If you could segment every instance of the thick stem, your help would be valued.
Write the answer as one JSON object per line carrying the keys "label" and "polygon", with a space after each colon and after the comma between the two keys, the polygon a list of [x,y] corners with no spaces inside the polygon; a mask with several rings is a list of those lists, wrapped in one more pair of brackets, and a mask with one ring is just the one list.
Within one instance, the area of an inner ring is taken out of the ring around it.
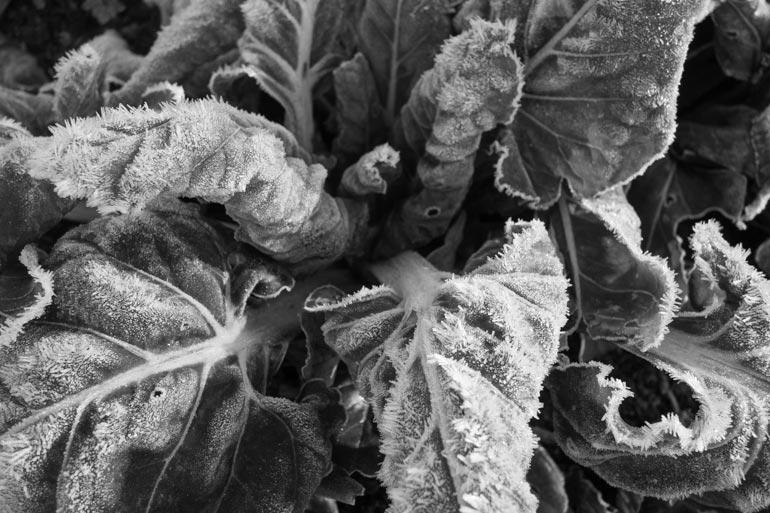
{"label": "thick stem", "polygon": [[392,288],[404,299],[407,309],[416,311],[426,308],[431,305],[439,288],[448,274],[439,271],[423,257],[414,251],[406,251],[390,259],[372,264],[369,268],[380,282]]}

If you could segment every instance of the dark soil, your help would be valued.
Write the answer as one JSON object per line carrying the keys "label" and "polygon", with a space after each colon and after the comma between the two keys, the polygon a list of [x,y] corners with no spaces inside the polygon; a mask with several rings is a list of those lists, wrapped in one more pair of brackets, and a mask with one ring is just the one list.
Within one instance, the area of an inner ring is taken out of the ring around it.
{"label": "dark soil", "polygon": [[84,0],[11,0],[0,16],[0,33],[31,53],[49,75],[53,77],[53,67],[57,60],[70,50],[76,48],[110,28],[117,30],[126,41],[134,52],[143,54],[148,51],[154,40],[160,27],[160,15],[157,9],[137,0],[102,0],[102,4],[108,4],[122,10],[102,25],[91,12],[83,8]]}

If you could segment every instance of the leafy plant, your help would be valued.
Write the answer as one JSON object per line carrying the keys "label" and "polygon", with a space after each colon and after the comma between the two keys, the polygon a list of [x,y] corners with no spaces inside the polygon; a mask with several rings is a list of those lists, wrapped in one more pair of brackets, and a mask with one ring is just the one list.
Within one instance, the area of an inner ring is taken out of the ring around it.
{"label": "leafy plant", "polygon": [[[770,283],[752,264],[769,269],[770,8],[767,0],[176,0],[152,0],[158,15],[139,27],[126,21],[134,7],[125,2],[71,2],[109,27],[103,34],[64,39],[52,72],[37,64],[30,41],[11,41],[0,63],[0,499],[1,512],[420,512],[501,513],[766,511],[770,506],[770,460],[768,454]],[[2,16],[28,15],[30,7],[0,2]],[[46,24],[67,6],[35,10]],[[141,56],[135,35],[157,34]]]}

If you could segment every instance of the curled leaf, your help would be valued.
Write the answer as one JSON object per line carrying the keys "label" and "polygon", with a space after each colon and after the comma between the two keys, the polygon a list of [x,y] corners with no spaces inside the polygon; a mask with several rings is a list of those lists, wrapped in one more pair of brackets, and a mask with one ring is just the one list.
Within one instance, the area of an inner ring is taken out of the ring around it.
{"label": "curled leaf", "polygon": [[522,87],[522,64],[509,48],[515,37],[515,22],[488,22],[475,18],[468,30],[448,40],[436,58],[434,67],[421,76],[401,112],[400,124],[405,140],[420,158],[417,167],[417,192],[405,200],[392,215],[382,245],[389,254],[409,248],[422,246],[444,233],[461,207],[470,186],[474,170],[474,158],[480,143],[482,133],[511,120],[516,110]]}
{"label": "curled leaf", "polygon": [[565,206],[565,198],[560,199],[560,207],[551,218],[559,246],[568,253],[564,257],[570,261],[572,280],[578,304],[577,313],[585,325],[586,334],[595,340],[620,341],[639,344],[643,349],[660,343],[675,312],[678,291],[673,274],[662,259],[642,251],[640,221],[619,186],[595,197]]}
{"label": "curled leaf", "polygon": [[706,14],[707,2],[700,0],[640,0],[632,2],[604,2],[597,0],[534,0],[530,2],[499,1],[490,16],[503,19],[515,18],[524,29],[518,32],[514,47],[524,63],[524,90],[516,117],[499,138],[496,184],[500,190],[525,200],[534,208],[543,209],[553,204],[560,195],[563,180],[578,197],[590,197],[615,185],[625,183],[642,172],[663,153],[673,139],[677,90],[694,24]]}
{"label": "curled leaf", "polygon": [[336,302],[317,302],[313,310],[327,313],[323,329],[329,344],[338,352],[351,371],[362,394],[371,402],[382,437],[381,451],[386,455],[379,475],[387,487],[392,503],[390,511],[435,511],[504,512],[535,511],[536,501],[526,482],[526,470],[536,444],[528,422],[540,407],[538,396],[542,382],[556,356],[559,328],[563,324],[566,307],[566,281],[542,223],[509,224],[507,246],[498,254],[464,276],[452,277],[435,269],[415,253],[407,252],[372,267],[374,274],[387,285],[359,291]]}
{"label": "curled leaf", "polygon": [[99,117],[73,120],[54,129],[48,145],[31,155],[30,176],[53,181],[59,195],[69,198],[85,198],[102,213],[139,211],[160,195],[195,197],[224,204],[228,212],[240,225],[236,236],[279,260],[292,263],[334,260],[356,244],[360,227],[366,223],[365,205],[353,201],[334,198],[323,190],[326,169],[316,164],[309,166],[295,156],[298,152],[294,138],[283,129],[259,116],[247,113],[213,100],[166,105],[160,112],[149,109],[105,109]]}
{"label": "curled leaf", "polygon": [[696,225],[691,242],[695,255],[695,273],[698,277],[699,297],[705,298],[703,311],[681,312],[660,344],[643,352],[643,344],[631,342],[625,347],[690,387],[699,406],[695,419],[687,426],[675,415],[663,416],[660,421],[636,427],[627,424],[619,414],[619,404],[632,395],[623,382],[608,377],[611,367],[596,362],[566,365],[554,371],[549,379],[555,410],[555,426],[559,444],[570,457],[591,468],[610,484],[645,495],[667,498],[680,498],[697,493],[695,500],[708,505],[751,512],[770,506],[767,477],[770,466],[770,449],[766,442],[768,435],[768,334],[770,330],[770,283],[745,262],[746,253],[725,243],[715,222]]}
{"label": "curled leaf", "polygon": [[[257,309],[246,308],[246,295],[230,287],[240,279],[227,262],[236,249],[189,207],[170,205],[166,210],[148,211],[135,216],[100,218],[61,237],[43,267],[53,276],[54,302],[43,317],[27,321],[23,331],[0,346],[0,503],[8,510],[34,513],[63,512],[166,511],[301,512],[330,466],[330,434],[339,427],[338,396],[322,387],[303,394],[299,403],[263,396],[251,386],[259,346],[298,333],[297,313],[308,287],[299,284],[297,293],[285,294]],[[268,276],[260,260],[251,260],[252,276]],[[2,301],[0,316],[18,318],[12,304]],[[250,279],[250,288],[269,286],[272,278],[263,283]],[[30,261],[31,274],[44,276]]]}
{"label": "curled leaf", "polygon": [[357,162],[344,171],[338,189],[339,195],[350,197],[361,197],[371,194],[384,194],[387,190],[388,180],[394,179],[398,172],[396,167],[399,162],[399,154],[386,143],[376,147],[362,156]]}

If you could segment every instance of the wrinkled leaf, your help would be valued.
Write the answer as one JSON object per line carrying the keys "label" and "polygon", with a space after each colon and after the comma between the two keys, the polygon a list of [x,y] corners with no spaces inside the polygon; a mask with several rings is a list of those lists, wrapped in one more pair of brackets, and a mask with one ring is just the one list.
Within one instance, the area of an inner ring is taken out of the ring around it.
{"label": "wrinkled leaf", "polygon": [[243,19],[240,9],[241,0],[192,0],[191,5],[172,18],[171,23],[160,31],[148,55],[144,57],[139,67],[122,88],[111,95],[108,104],[115,106],[120,104],[137,105],[148,86],[165,81],[179,83],[202,65],[235,47],[244,27]]}
{"label": "wrinkled leaf", "polygon": [[627,182],[660,156],[671,142],[675,125],[676,95],[686,51],[692,36],[693,25],[705,15],[707,3],[701,0],[639,0],[632,2],[601,2],[597,0],[533,0],[529,2],[504,1],[492,16],[517,19],[519,26],[515,49],[525,64],[523,96],[515,119],[500,135],[498,150],[500,154],[496,182],[499,189],[513,196],[527,200],[533,208],[542,209],[551,205],[558,199],[564,179],[577,197],[590,197],[615,185]]}
{"label": "wrinkled leaf", "polygon": [[428,1],[420,0],[366,0],[358,29],[360,50],[368,63],[377,88],[386,126],[392,126],[399,111],[409,97],[411,88],[422,73],[431,67],[434,57],[442,43],[450,36],[450,22],[448,14],[451,10],[450,2],[443,0]]}
{"label": "wrinkled leaf", "polygon": [[[324,388],[303,394],[299,403],[259,395],[250,385],[254,348],[297,333],[297,315],[308,288],[303,285],[255,310],[245,308],[246,298],[254,291],[267,298],[285,286],[262,261],[254,260],[236,276],[227,261],[237,250],[195,214],[195,208],[170,205],[167,210],[98,219],[63,236],[44,264],[46,272],[26,261],[35,278],[53,279],[55,297],[45,316],[24,325],[23,332],[0,345],[0,502],[12,511],[39,512],[189,511],[300,512],[329,468],[331,445],[328,438],[339,422],[335,395]],[[1,317],[16,316],[12,308]]]}
{"label": "wrinkled leaf", "polygon": [[555,428],[560,446],[570,457],[592,469],[610,484],[642,494],[665,498],[679,498],[698,493],[695,499],[705,504],[748,512],[756,511],[769,506],[770,450],[765,442],[768,435],[768,334],[770,330],[770,283],[745,262],[746,255],[742,249],[729,246],[722,237],[715,222],[696,225],[691,242],[695,255],[695,273],[699,278],[700,296],[706,298],[704,310],[679,313],[661,344],[643,352],[639,343],[631,341],[624,346],[691,388],[699,406],[695,419],[687,426],[673,413],[643,427],[632,427],[621,418],[618,408],[621,402],[632,395],[623,382],[607,377],[612,367],[596,362],[561,366],[549,377],[555,412]]}
{"label": "wrinkled leaf", "polygon": [[565,260],[570,262],[571,275],[577,302],[577,315],[585,324],[585,333],[595,340],[633,342],[643,348],[658,344],[664,335],[676,309],[677,288],[674,281],[674,275],[661,258],[642,252],[639,219],[619,187],[592,198],[569,204],[562,198],[551,219],[559,246],[566,253]]}
{"label": "wrinkled leaf", "polygon": [[208,100],[168,105],[158,112],[148,109],[106,109],[97,117],[73,120],[54,129],[49,145],[31,155],[31,176],[52,181],[59,195],[70,198],[87,198],[89,206],[97,207],[101,213],[123,213],[141,210],[147,203],[160,195],[194,197],[225,204],[228,212],[240,225],[236,236],[279,260],[292,263],[334,260],[356,244],[359,228],[366,223],[365,206],[354,201],[333,198],[322,189],[327,170],[317,164],[309,166],[296,156],[299,152],[292,136],[279,126],[219,102]]}
{"label": "wrinkled leaf", "polygon": [[312,151],[314,128],[313,107],[313,90],[320,80],[334,69],[344,57],[338,53],[337,36],[343,25],[343,18],[339,13],[344,10],[346,0],[247,0],[242,7],[247,28],[238,42],[242,60],[251,67],[261,87],[284,107],[286,114],[284,123],[297,138],[300,146],[308,151]]}
{"label": "wrinkled leaf", "polygon": [[[341,397],[341,404],[345,408],[346,416],[345,422],[335,438],[333,449],[333,462],[350,473],[356,472],[369,477],[374,477],[378,471],[381,461],[379,450],[380,438],[374,427],[374,421],[371,407],[365,398],[361,395],[353,382],[348,379],[337,387]],[[318,297],[315,292],[312,297]]]}
{"label": "wrinkled leaf", "polygon": [[399,125],[405,141],[418,156],[416,192],[406,199],[391,216],[381,246],[384,254],[392,254],[405,249],[423,246],[444,233],[461,207],[470,186],[474,171],[474,158],[480,144],[482,133],[513,119],[522,89],[522,64],[509,48],[515,37],[515,23],[488,22],[479,19],[472,21],[468,30],[446,42],[436,58],[434,67],[422,75],[402,110]]}
{"label": "wrinkled leaf", "polygon": [[49,79],[33,55],[15,45],[0,34],[0,85],[12,89],[20,90],[31,93],[36,91]]}
{"label": "wrinkled leaf", "polygon": [[726,0],[713,11],[711,15],[714,25],[715,33],[715,55],[724,73],[728,76],[744,81],[752,79],[761,67],[767,66],[763,61],[763,56],[770,32],[770,4],[765,0]]}
{"label": "wrinkled leaf", "polygon": [[392,511],[535,512],[536,502],[524,478],[536,443],[527,421],[538,411],[540,385],[556,355],[559,329],[564,321],[566,306],[566,281],[542,223],[509,224],[507,244],[502,252],[461,278],[439,272],[415,253],[408,252],[371,267],[375,275],[386,285],[360,291],[337,302],[317,305],[313,311],[326,312],[325,337],[347,364],[362,394],[371,402],[382,437],[381,451],[386,455],[379,476],[388,489]]}

